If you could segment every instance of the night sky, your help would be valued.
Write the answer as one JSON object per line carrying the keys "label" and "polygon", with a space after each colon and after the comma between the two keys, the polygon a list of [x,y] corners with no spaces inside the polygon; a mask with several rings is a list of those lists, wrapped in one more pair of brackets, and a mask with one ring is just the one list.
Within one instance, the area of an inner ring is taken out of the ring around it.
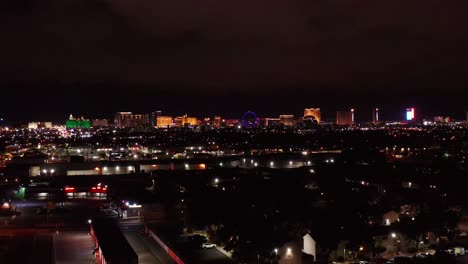
{"label": "night sky", "polygon": [[115,111],[147,112],[160,109],[167,114],[193,114],[201,117],[219,114],[229,117],[240,117],[245,110],[254,110],[261,116],[276,116],[283,113],[300,115],[305,107],[321,107],[325,117],[333,118],[335,110],[358,108],[358,119],[370,120],[372,107],[381,107],[384,120],[402,118],[403,108],[415,105],[424,116],[444,115],[463,119],[467,110],[468,60],[468,0],[201,0],[1,0],[0,5],[0,115],[11,121],[48,120],[59,121],[67,118],[69,113],[83,114],[89,117],[111,117]]}

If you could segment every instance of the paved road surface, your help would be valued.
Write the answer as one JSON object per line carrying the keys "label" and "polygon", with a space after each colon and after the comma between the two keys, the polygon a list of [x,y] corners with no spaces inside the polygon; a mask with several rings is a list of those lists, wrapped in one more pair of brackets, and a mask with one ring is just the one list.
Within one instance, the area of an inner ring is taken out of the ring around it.
{"label": "paved road surface", "polygon": [[91,236],[85,231],[67,231],[65,232],[60,232],[58,235],[54,235],[55,241],[55,250],[56,264],[89,264],[94,263],[92,253],[94,246]]}
{"label": "paved road surface", "polygon": [[468,264],[468,255],[464,255],[466,256],[458,257],[457,260],[457,264]]}
{"label": "paved road surface", "polygon": [[143,232],[143,226],[140,224],[125,223],[120,225],[124,235],[134,250],[137,254],[139,258],[139,264],[167,264],[174,263],[166,252],[150,238]]}
{"label": "paved road surface", "polygon": [[185,259],[189,259],[189,264],[230,264],[233,262],[228,258],[216,248],[212,248],[210,249],[197,249],[189,250],[186,252]]}

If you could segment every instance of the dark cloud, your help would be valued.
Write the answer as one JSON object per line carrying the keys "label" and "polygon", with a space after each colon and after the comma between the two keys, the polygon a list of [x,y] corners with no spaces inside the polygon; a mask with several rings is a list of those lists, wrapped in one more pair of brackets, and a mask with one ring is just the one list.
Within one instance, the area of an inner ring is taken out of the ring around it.
{"label": "dark cloud", "polygon": [[317,93],[325,93],[330,89],[352,93],[362,93],[378,89],[390,89],[401,94],[410,90],[417,93],[429,88],[433,94],[440,90],[461,93],[467,84],[468,60],[468,18],[465,14],[468,2],[460,0],[375,1],[371,0],[243,0],[229,1],[209,0],[201,1],[179,0],[4,0],[0,2],[0,69],[3,73],[0,77],[1,84],[24,84],[53,83],[66,86],[84,82],[103,90],[112,87],[143,87],[140,91],[174,89],[182,91],[195,90],[195,94],[209,96],[214,92],[228,97],[235,89],[243,96],[253,93],[256,97],[271,89],[293,88],[310,97]]}

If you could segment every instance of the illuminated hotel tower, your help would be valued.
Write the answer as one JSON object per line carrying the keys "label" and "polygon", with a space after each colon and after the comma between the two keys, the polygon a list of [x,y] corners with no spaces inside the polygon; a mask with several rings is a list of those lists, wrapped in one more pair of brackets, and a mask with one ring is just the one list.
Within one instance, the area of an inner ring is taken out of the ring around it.
{"label": "illuminated hotel tower", "polygon": [[353,125],[355,122],[355,110],[353,107],[351,110],[351,121]]}
{"label": "illuminated hotel tower", "polygon": [[314,117],[318,124],[320,124],[321,120],[321,112],[320,108],[305,108],[304,113],[304,117],[310,116]]}
{"label": "illuminated hotel tower", "polygon": [[416,117],[415,108],[407,108],[406,113],[406,120],[409,121],[414,121]]}
{"label": "illuminated hotel tower", "polygon": [[380,108],[377,108],[373,109],[372,117],[374,118],[372,120],[373,124],[378,124],[380,122],[379,109]]}

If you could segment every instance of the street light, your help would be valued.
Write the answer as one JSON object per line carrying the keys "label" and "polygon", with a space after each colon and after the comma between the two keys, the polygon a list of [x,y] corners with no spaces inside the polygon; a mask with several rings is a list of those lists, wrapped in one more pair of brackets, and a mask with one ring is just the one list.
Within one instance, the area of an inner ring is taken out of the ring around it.
{"label": "street light", "polygon": [[93,223],[92,222],[91,218],[90,220],[89,218],[87,222],[89,223],[87,224],[89,224]]}

